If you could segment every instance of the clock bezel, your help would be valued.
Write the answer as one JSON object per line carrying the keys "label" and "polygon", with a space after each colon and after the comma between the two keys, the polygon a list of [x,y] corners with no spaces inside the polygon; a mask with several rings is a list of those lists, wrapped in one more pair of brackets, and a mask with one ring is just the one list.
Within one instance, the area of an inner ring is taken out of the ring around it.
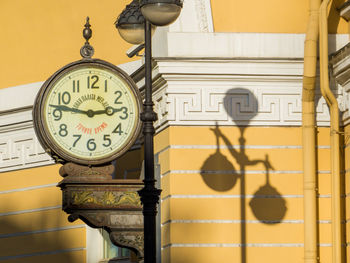
{"label": "clock bezel", "polygon": [[111,162],[122,155],[129,150],[139,136],[141,131],[142,124],[139,116],[136,117],[136,126],[133,133],[118,151],[113,151],[108,155],[101,158],[93,157],[86,159],[80,158],[72,154],[60,147],[55,139],[51,136],[46,123],[46,118],[44,115],[44,105],[50,91],[61,78],[68,75],[71,72],[80,68],[88,68],[89,66],[94,68],[105,69],[116,75],[124,80],[135,99],[136,103],[136,107],[139,115],[141,113],[142,105],[141,95],[135,83],[127,73],[114,65],[106,61],[98,59],[82,59],[68,64],[57,71],[48,79],[44,82],[39,91],[35,100],[33,111],[34,130],[41,145],[47,153],[57,161],[63,163],[72,162],[84,165],[102,165]]}

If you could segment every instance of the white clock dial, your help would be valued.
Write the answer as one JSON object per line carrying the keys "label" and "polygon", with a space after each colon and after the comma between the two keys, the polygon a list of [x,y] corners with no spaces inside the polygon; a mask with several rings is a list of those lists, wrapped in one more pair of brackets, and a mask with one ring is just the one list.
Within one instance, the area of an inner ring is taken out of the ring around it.
{"label": "white clock dial", "polygon": [[88,64],[70,68],[61,73],[46,87],[41,104],[41,113],[44,131],[44,137],[59,150],[53,150],[64,158],[71,157],[73,161],[89,164],[102,163],[116,156],[125,151],[125,147],[130,146],[130,142],[135,140],[135,134],[139,132],[140,125],[139,116],[140,107],[139,96],[135,87],[131,86],[128,79],[105,66]]}

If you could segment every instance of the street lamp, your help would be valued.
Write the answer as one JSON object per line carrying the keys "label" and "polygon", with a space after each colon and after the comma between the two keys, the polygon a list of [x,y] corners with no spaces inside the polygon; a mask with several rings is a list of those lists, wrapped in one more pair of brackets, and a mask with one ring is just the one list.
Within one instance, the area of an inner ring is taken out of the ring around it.
{"label": "street lamp", "polygon": [[164,26],[168,25],[172,23],[177,19],[180,14],[183,4],[183,0],[141,0],[140,3],[141,11],[144,17],[153,24],[159,26]]}
{"label": "street lamp", "polygon": [[138,192],[140,196],[143,205],[144,225],[144,263],[156,263],[156,225],[157,205],[161,191],[155,187],[154,164],[154,147],[153,138],[155,131],[153,124],[157,119],[157,114],[153,111],[152,88],[152,66],[151,62],[152,58],[151,47],[152,28],[156,28],[151,23],[162,26],[174,22],[181,12],[182,4],[183,0],[141,0],[141,11],[147,19],[143,18],[144,32],[144,38],[140,37],[142,16],[140,11],[139,0],[133,0],[123,11],[118,18],[115,25],[123,38],[128,42],[132,44],[140,44],[144,41],[145,47],[145,97],[143,105],[143,111],[140,117],[143,122],[144,148],[144,188]]}
{"label": "street lamp", "polygon": [[[145,19],[143,15],[140,10],[139,4],[139,0],[133,0],[123,11],[119,16],[115,24],[118,30],[120,35],[123,39],[129,43],[134,44],[134,45],[144,43],[145,39],[144,29]],[[152,35],[154,32],[156,27],[152,24]]]}

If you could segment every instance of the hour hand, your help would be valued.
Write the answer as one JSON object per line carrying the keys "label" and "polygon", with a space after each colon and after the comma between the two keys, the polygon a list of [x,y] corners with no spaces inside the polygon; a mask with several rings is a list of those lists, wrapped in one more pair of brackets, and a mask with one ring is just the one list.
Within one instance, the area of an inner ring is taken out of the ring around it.
{"label": "hour hand", "polygon": [[63,105],[55,105],[49,104],[49,106],[57,109],[62,111],[71,112],[83,114],[87,114],[87,111],[80,110],[75,108],[71,108],[67,106]]}
{"label": "hour hand", "polygon": [[122,111],[122,108],[114,108],[110,106],[107,107],[103,110],[94,111],[94,113],[95,115],[100,114],[108,114],[106,115],[111,116],[116,112]]}

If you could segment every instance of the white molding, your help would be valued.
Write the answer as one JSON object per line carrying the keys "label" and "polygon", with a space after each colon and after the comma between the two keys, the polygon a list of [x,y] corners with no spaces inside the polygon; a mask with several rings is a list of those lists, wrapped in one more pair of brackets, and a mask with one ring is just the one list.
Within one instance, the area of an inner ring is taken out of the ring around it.
{"label": "white molding", "polygon": [[15,170],[42,166],[54,164],[54,162],[50,156],[46,154],[40,145],[34,132],[33,126],[30,128],[21,130],[11,131],[5,133],[1,133],[0,142],[0,172],[12,171]]}
{"label": "white molding", "polygon": [[104,242],[102,234],[100,229],[95,229],[90,227],[86,225],[86,263],[98,263],[102,258],[103,260],[103,246]]}
{"label": "white molding", "polygon": [[167,32],[213,32],[213,23],[210,0],[187,0],[183,2],[183,7],[179,17],[176,21],[167,27]]}
{"label": "white molding", "polygon": [[332,72],[333,78],[331,84],[335,87],[338,83],[338,89],[340,89],[342,93],[341,100],[340,98],[339,105],[340,110],[342,114],[343,125],[348,125],[350,122],[350,44],[348,44],[334,54],[332,54],[331,58],[330,63],[332,67]]}
{"label": "white molding", "polygon": [[168,26],[164,27],[157,27],[156,31],[152,39],[152,51],[155,57],[160,56],[168,56],[168,39],[170,34],[185,33],[187,37],[187,35],[191,35],[193,33],[214,33],[212,13],[210,0],[185,0],[183,6],[183,8],[179,17],[174,23]]}
{"label": "white molding", "polygon": [[[153,81],[155,109],[158,115],[158,120],[156,124],[158,131],[170,126],[220,125],[225,126],[243,125],[258,126],[301,126],[301,103],[303,62],[299,60],[276,60],[228,59],[224,60],[216,59],[158,59],[153,72]],[[319,126],[329,126],[329,113],[328,108],[324,100],[317,90],[317,122]],[[340,102],[342,98],[341,90],[334,90]],[[139,86],[143,86],[144,82],[140,79]],[[144,74],[140,70],[138,74]]]}
{"label": "white molding", "polygon": [[340,16],[344,18],[345,20],[349,21],[350,19],[350,7],[349,2],[345,2],[340,8]]}
{"label": "white molding", "polygon": [[[1,89],[0,90],[0,115],[2,115],[2,112],[22,108],[31,107],[33,106],[36,95],[40,88],[43,82],[38,82],[22,85]],[[0,122],[0,125],[2,125],[2,122]]]}
{"label": "white molding", "polygon": [[213,23],[212,12],[210,0],[195,0],[196,9],[200,11],[198,12],[197,13],[197,18],[199,21],[200,32],[214,32]]}
{"label": "white molding", "polygon": [[0,97],[1,101],[0,110],[0,172],[11,171],[21,169],[30,168],[53,164],[54,162],[48,154],[42,148],[36,137],[33,126],[32,113],[32,109],[36,95],[43,82],[34,83],[8,88],[0,90]]}
{"label": "white molding", "polygon": [[[154,57],[181,57],[226,58],[267,58],[276,59],[285,58],[283,59],[296,58],[303,59],[304,53],[304,46],[305,34],[269,33],[221,33],[199,32],[169,32],[165,29],[161,29],[155,34],[153,52]],[[332,53],[341,48],[348,43],[349,39],[348,34],[329,34],[329,53]]]}

